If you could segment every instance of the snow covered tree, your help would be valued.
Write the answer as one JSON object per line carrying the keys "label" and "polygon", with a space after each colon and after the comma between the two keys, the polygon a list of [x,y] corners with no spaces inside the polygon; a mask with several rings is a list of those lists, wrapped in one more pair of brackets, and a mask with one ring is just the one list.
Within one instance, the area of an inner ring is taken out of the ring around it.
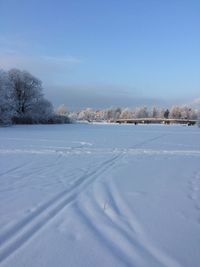
{"label": "snow covered tree", "polygon": [[86,109],[79,112],[78,116],[78,120],[86,120],[90,122],[90,121],[94,121],[95,119],[95,117],[96,115],[94,110],[90,108],[86,108]]}
{"label": "snow covered tree", "polygon": [[164,112],[164,114],[163,114],[165,119],[168,119],[169,117],[170,112],[167,108]]}
{"label": "snow covered tree", "polygon": [[181,109],[181,117],[185,119],[195,119],[193,120],[197,119],[198,115],[198,111],[192,108],[187,106],[183,106]]}
{"label": "snow covered tree", "polygon": [[0,124],[17,123],[27,124],[40,123],[69,123],[70,121],[68,117],[66,116],[55,115],[52,104],[44,98],[42,91],[42,85],[41,81],[26,71],[22,71],[17,69],[12,69],[7,72],[0,70]]}
{"label": "snow covered tree", "polygon": [[131,110],[128,108],[126,108],[122,110],[120,115],[120,119],[132,119],[133,118],[133,114]]}
{"label": "snow covered tree", "polygon": [[197,124],[199,128],[200,126],[200,111],[198,111],[198,117]]}
{"label": "snow covered tree", "polygon": [[117,107],[119,108],[112,108],[106,109],[104,115],[105,115],[105,119],[108,120],[116,120],[120,118],[121,112],[122,111],[121,108]]}
{"label": "snow covered tree", "polygon": [[12,122],[12,118],[15,112],[14,97],[14,93],[12,84],[10,81],[6,72],[2,70],[0,70],[0,124],[9,124]]}
{"label": "snow covered tree", "polygon": [[56,114],[63,116],[67,116],[69,113],[65,105],[63,104],[61,104],[56,110]]}
{"label": "snow covered tree", "polygon": [[175,119],[181,119],[182,115],[181,112],[181,108],[177,106],[175,106],[171,108],[170,113],[170,118]]}
{"label": "snow covered tree", "polygon": [[42,89],[42,85],[41,81],[26,71],[21,71],[17,69],[11,69],[8,73],[10,81],[13,83],[15,100],[16,108],[16,116],[18,117],[22,117],[28,113],[30,114],[32,110],[39,100],[43,98]]}
{"label": "snow covered tree", "polygon": [[42,91],[43,90],[42,86],[42,82],[27,71],[21,71],[17,69],[11,69],[8,73],[9,78],[13,85],[14,94],[14,98],[16,111],[14,119],[14,122],[17,123],[58,123],[66,122],[68,120],[62,119],[59,115],[55,116],[52,104],[44,98]]}
{"label": "snow covered tree", "polygon": [[137,118],[148,118],[149,116],[148,110],[147,107],[139,107],[141,108],[137,108],[135,112],[136,119]]}
{"label": "snow covered tree", "polygon": [[32,123],[47,123],[48,121],[53,119],[54,115],[53,105],[47,100],[45,98],[41,98],[33,105],[31,110],[27,112],[24,118],[26,122],[26,119]]}
{"label": "snow covered tree", "polygon": [[198,111],[190,107],[184,106],[180,107],[176,106],[174,108],[173,106],[170,112],[170,117],[176,119],[191,119],[196,120],[198,116]]}
{"label": "snow covered tree", "polygon": [[152,118],[158,118],[159,116],[159,110],[155,107],[154,106],[151,112],[152,114]]}
{"label": "snow covered tree", "polygon": [[117,108],[113,110],[113,114],[114,120],[119,119],[122,111],[121,108],[117,107],[119,108]]}

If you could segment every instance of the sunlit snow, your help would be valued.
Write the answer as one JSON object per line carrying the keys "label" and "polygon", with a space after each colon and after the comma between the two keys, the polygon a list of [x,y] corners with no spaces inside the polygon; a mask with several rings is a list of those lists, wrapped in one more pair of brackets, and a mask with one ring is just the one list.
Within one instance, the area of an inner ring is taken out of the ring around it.
{"label": "sunlit snow", "polygon": [[16,126],[5,128],[0,128],[0,266],[5,267],[61,266],[78,267],[82,266],[91,267],[101,266],[116,267],[120,266],[147,267],[198,267],[200,259],[200,130],[196,127],[161,125],[148,125],[72,124],[70,125],[56,125]]}

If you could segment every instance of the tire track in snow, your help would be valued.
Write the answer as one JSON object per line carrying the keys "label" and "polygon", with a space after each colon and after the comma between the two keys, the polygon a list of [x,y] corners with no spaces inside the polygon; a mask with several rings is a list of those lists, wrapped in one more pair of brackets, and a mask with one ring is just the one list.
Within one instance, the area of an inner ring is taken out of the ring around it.
{"label": "tire track in snow", "polygon": [[63,191],[38,208],[38,209],[27,216],[17,223],[12,227],[0,235],[0,262],[4,261],[7,258],[19,249],[23,245],[28,241],[42,228],[48,223],[61,211],[67,206],[73,202],[79,195],[81,193],[93,182],[101,175],[108,170],[113,167],[117,159],[121,158],[121,155],[116,155],[100,164],[95,170],[88,172],[80,177],[70,188]]}

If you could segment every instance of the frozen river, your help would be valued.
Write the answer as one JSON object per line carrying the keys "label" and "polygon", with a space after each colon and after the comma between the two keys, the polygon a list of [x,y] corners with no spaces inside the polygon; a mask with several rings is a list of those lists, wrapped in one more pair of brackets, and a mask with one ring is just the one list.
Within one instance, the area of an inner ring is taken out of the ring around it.
{"label": "frozen river", "polygon": [[42,267],[84,267],[116,267],[120,266],[143,267],[198,267],[200,262],[200,129],[196,127],[161,125],[134,125],[73,124],[69,125],[17,126],[5,128],[0,128],[0,267]]}

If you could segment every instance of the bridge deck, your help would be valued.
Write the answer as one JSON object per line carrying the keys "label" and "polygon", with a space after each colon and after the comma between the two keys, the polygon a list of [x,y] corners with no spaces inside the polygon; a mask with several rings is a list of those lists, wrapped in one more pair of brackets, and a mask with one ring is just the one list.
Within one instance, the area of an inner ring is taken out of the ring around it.
{"label": "bridge deck", "polygon": [[184,124],[193,125],[197,123],[197,120],[183,119],[172,119],[154,118],[136,118],[138,119],[132,118],[134,119],[118,119],[111,122],[122,123],[131,123],[136,124],[141,123],[145,124],[152,123],[169,124]]}

